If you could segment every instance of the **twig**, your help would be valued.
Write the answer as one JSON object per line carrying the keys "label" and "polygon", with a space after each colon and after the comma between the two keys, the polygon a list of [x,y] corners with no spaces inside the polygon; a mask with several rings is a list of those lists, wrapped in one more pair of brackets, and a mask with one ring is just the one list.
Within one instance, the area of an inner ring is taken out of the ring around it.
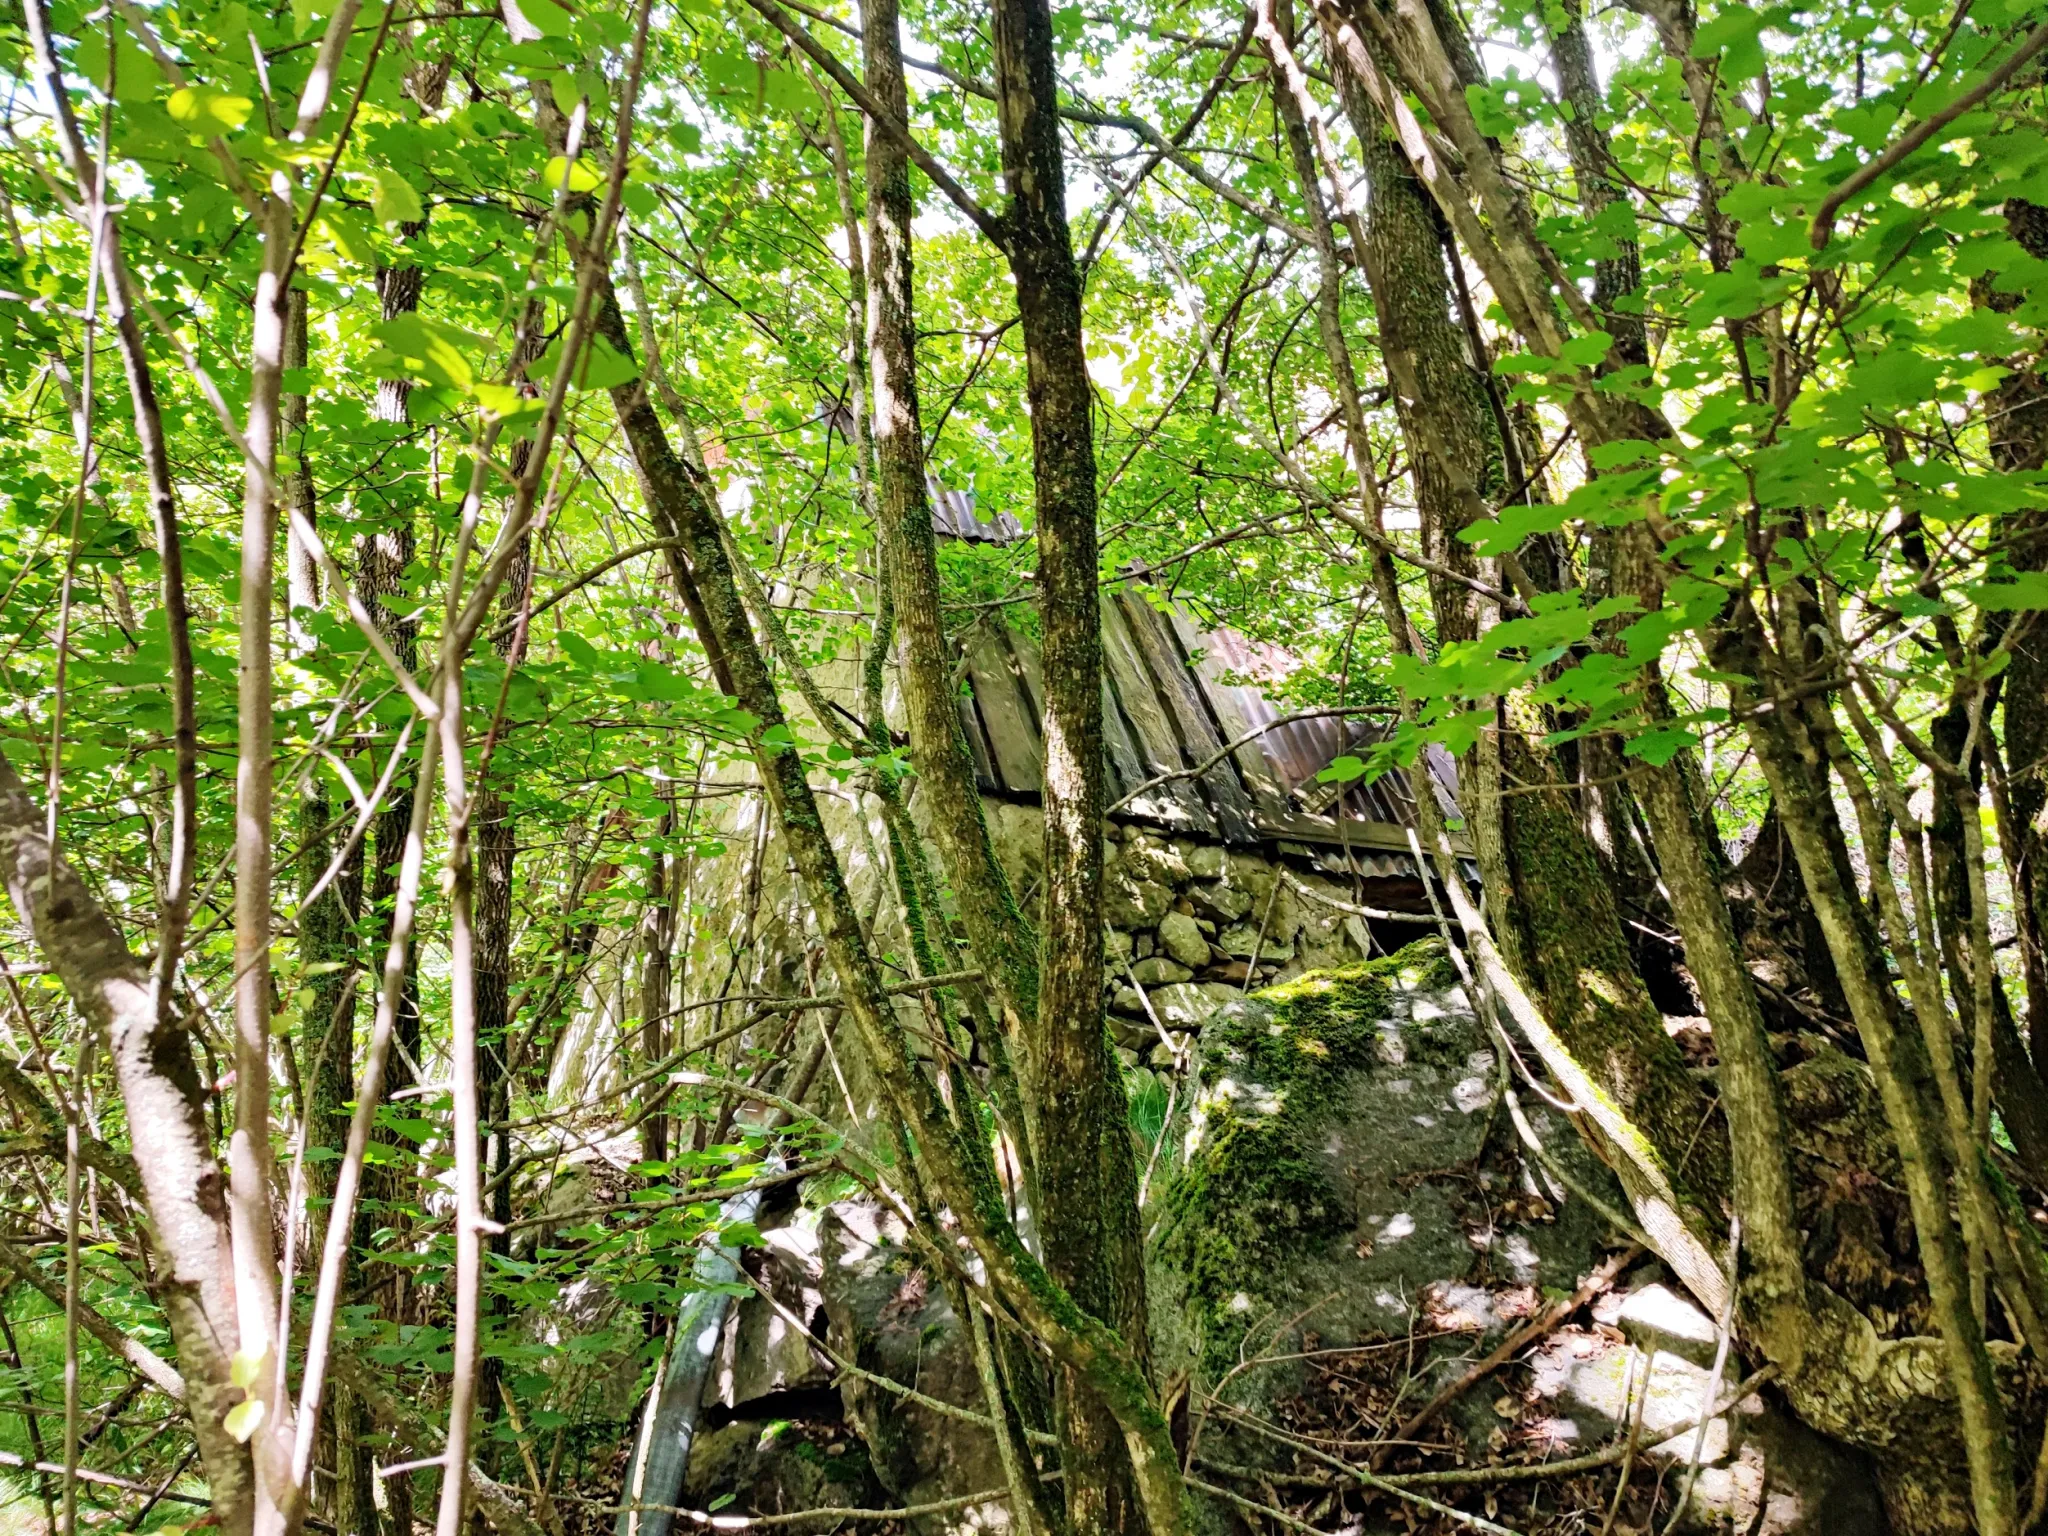
{"label": "twig", "polygon": [[[1490,1533],[1494,1536],[1521,1536],[1510,1528],[1392,1485],[1354,1468],[1350,1469],[1358,1479],[1367,1485],[1423,1507],[1466,1528]],[[1315,1527],[1268,1505],[1262,1504],[1192,1476],[1185,1479],[1189,1486],[1225,1500],[1249,1512],[1254,1512],[1279,1521],[1292,1529],[1320,1536]]]}
{"label": "twig", "polygon": [[[1570,1296],[1556,1302],[1507,1336],[1496,1348],[1439,1391],[1395,1430],[1391,1440],[1409,1441],[1442,1410],[1513,1357],[1524,1346],[1556,1329],[1571,1315],[1609,1287],[1618,1275],[1645,1250],[1633,1243],[1595,1270]],[[1369,1463],[1376,1470],[1382,1464],[1388,1446],[1374,1452]]]}
{"label": "twig", "polygon": [[1279,871],[1280,880],[1297,894],[1311,901],[1348,915],[1382,921],[1410,923],[1435,926],[1438,920],[1433,916],[1384,910],[1349,902],[1311,888],[1290,870],[1280,866]]}
{"label": "twig", "polygon": [[1842,206],[1927,143],[1938,131],[1991,96],[2048,44],[2048,22],[2031,32],[2007,59],[1980,84],[1906,132],[1872,160],[1844,180],[1821,203],[1814,216],[1809,233],[1809,243],[1816,251],[1824,249],[1832,236],[1834,223]]}
{"label": "twig", "polygon": [[1365,714],[1393,714],[1393,710],[1386,706],[1367,705],[1363,706],[1328,707],[1300,711],[1277,717],[1259,725],[1231,740],[1194,766],[1159,774],[1142,782],[1105,808],[1104,815],[1111,815],[1128,805],[1139,796],[1169,782],[1204,775],[1239,749],[1271,731],[1291,724],[1317,719]]}
{"label": "twig", "polygon": [[[210,1502],[207,1497],[160,1490],[154,1486],[108,1473],[80,1467],[75,1469],[75,1476],[78,1480],[198,1506],[205,1506]],[[0,1451],[0,1465],[58,1475],[65,1474],[66,1468],[60,1464],[26,1459],[13,1452]]]}
{"label": "twig", "polygon": [[1007,1501],[1011,1494],[1005,1487],[892,1509],[874,1509],[835,1506],[775,1515],[747,1516],[714,1514],[677,1506],[643,1503],[602,1506],[595,1513],[610,1515],[625,1513],[663,1513],[709,1529],[740,1531],[787,1527],[811,1521],[879,1520],[900,1520],[947,1513],[974,1506]]}
{"label": "twig", "polygon": [[1629,1381],[1625,1390],[1624,1413],[1628,1415],[1629,1426],[1621,1470],[1612,1500],[1598,1536],[1611,1536],[1633,1471],[1635,1456],[1649,1399],[1650,1367],[1654,1365],[1655,1352],[1643,1357],[1645,1363],[1640,1397],[1635,1399],[1633,1413],[1629,1414],[1630,1400],[1636,1387],[1634,1361],[1632,1355]]}

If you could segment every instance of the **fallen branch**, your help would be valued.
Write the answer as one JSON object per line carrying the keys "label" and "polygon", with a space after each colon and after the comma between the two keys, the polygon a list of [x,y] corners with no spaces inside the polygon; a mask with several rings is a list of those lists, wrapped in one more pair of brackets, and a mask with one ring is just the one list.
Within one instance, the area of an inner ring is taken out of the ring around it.
{"label": "fallen branch", "polygon": [[1437,920],[1432,916],[1378,909],[1346,901],[1331,895],[1314,890],[1282,864],[1278,869],[1281,880],[1288,888],[1304,898],[1348,915],[1382,921],[1410,923],[1434,926]]}
{"label": "fallen branch", "polygon": [[[752,1516],[717,1514],[675,1506],[648,1504],[604,1505],[595,1512],[608,1515],[627,1513],[662,1513],[709,1529],[739,1531],[789,1527],[810,1521],[897,1520],[943,1514],[978,1505],[1002,1502],[1010,1497],[1007,1489],[999,1488],[921,1504],[889,1509],[872,1509],[836,1506],[774,1515]],[[599,1502],[578,1499],[573,1502],[595,1504]]]}
{"label": "fallen branch", "polygon": [[198,1506],[206,1506],[210,1501],[204,1496],[161,1490],[151,1485],[111,1474],[81,1467],[67,1469],[64,1465],[41,1461],[33,1461],[11,1452],[0,1451],[0,1465],[62,1476],[68,1473],[81,1481]]}
{"label": "fallen branch", "polygon": [[[122,1359],[163,1393],[181,1402],[185,1397],[185,1383],[176,1369],[141,1342],[124,1334],[98,1311],[81,1303],[80,1322],[102,1346]],[[65,1289],[45,1276],[29,1257],[0,1239],[0,1268],[13,1273],[17,1278],[36,1289],[60,1309],[65,1306]]]}
{"label": "fallen branch", "polygon": [[[1645,1251],[1633,1243],[1595,1270],[1570,1296],[1555,1302],[1510,1334],[1496,1348],[1439,1391],[1395,1430],[1391,1441],[1409,1441],[1441,1411],[1512,1358],[1527,1345],[1553,1331],[1580,1308],[1607,1289],[1622,1271]],[[1371,1455],[1370,1465],[1377,1470],[1391,1446],[1383,1446]]]}
{"label": "fallen branch", "polygon": [[1280,716],[1257,726],[1228,742],[1194,766],[1158,774],[1140,783],[1104,809],[1104,816],[1116,814],[1139,796],[1169,782],[1204,775],[1238,750],[1274,730],[1292,724],[1318,719],[1366,714],[1390,714],[1395,712],[1386,706],[1369,705],[1309,709]]}
{"label": "fallen branch", "polygon": [[[1385,1483],[1359,1471],[1358,1476],[1369,1485],[1418,1505],[1469,1529],[1486,1532],[1493,1536],[1521,1536],[1516,1530]],[[1188,1475],[1185,1479],[1188,1486],[1222,1499],[1243,1509],[1278,1521],[1292,1529],[1316,1536],[1323,1536],[1315,1527],[1282,1511]]]}

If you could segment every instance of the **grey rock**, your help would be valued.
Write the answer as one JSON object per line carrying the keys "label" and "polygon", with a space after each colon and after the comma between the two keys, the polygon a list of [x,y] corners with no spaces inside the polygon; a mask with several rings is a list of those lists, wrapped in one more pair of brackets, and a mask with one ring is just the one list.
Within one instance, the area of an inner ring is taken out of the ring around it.
{"label": "grey rock", "polygon": [[[866,1369],[955,1405],[981,1410],[981,1388],[966,1333],[948,1303],[942,1283],[919,1264],[896,1217],[865,1198],[835,1203],[821,1227],[822,1292],[834,1346]],[[876,1479],[895,1499],[914,1504],[1001,1486],[1004,1480],[992,1435],[851,1378],[840,1385],[847,1412],[866,1445]],[[1004,1522],[1004,1511],[971,1507],[918,1527],[929,1536],[943,1532],[998,1527]]]}
{"label": "grey rock", "polygon": [[[1209,943],[1194,918],[1174,911],[1164,917],[1159,925],[1158,932],[1161,945],[1173,959],[1191,970],[1209,962]],[[1184,981],[1185,976],[1173,979]]]}
{"label": "grey rock", "polygon": [[1198,844],[1190,847],[1184,855],[1184,861],[1193,877],[1200,880],[1216,880],[1222,878],[1227,866],[1227,856],[1222,848],[1209,844]]}
{"label": "grey rock", "polygon": [[1231,957],[1250,960],[1255,951],[1260,962],[1287,962],[1295,959],[1295,948],[1292,942],[1271,928],[1261,937],[1257,923],[1240,922],[1222,930],[1217,937],[1215,945]]}
{"label": "grey rock", "polygon": [[777,1419],[763,1421],[744,1417],[699,1434],[693,1446],[684,1485],[684,1503],[699,1510],[729,1495],[721,1511],[727,1515],[778,1514],[791,1510],[829,1506],[875,1507],[886,1502],[886,1493],[875,1477],[864,1442],[843,1422]]}
{"label": "grey rock", "polygon": [[1186,885],[1193,877],[1181,854],[1169,845],[1142,835],[1126,842],[1122,848],[1120,864],[1136,878],[1169,885]]}
{"label": "grey rock", "polygon": [[1230,923],[1243,919],[1252,911],[1253,899],[1249,892],[1239,887],[1221,883],[1195,885],[1189,890],[1189,898],[1198,910],[1204,910],[1221,922]]}
{"label": "grey rock", "polygon": [[1111,1038],[1118,1048],[1141,1054],[1157,1041],[1157,1031],[1146,1018],[1114,1017],[1109,1022]]}
{"label": "grey rock", "polygon": [[1188,967],[1164,956],[1156,955],[1135,963],[1131,968],[1131,974],[1139,985],[1146,987],[1165,986],[1188,981],[1193,973]]}
{"label": "grey rock", "polygon": [[1198,1027],[1220,1008],[1236,998],[1238,990],[1225,984],[1184,982],[1160,988],[1151,994],[1152,1007],[1162,1024],[1169,1028],[1189,1029]]}
{"label": "grey rock", "polygon": [[[759,1296],[740,1297],[727,1324],[706,1396],[736,1411],[749,1402],[777,1392],[829,1385],[833,1374],[830,1362],[811,1346],[809,1338]],[[820,1212],[799,1207],[782,1223],[766,1226],[759,1277],[789,1312],[806,1320],[816,1317],[823,1303],[818,1289]]]}
{"label": "grey rock", "polygon": [[[1753,1396],[1709,1423],[1702,1442],[1701,1467],[1680,1529],[1700,1532],[1755,1531],[1784,1536],[1829,1536],[1846,1531],[1884,1533],[1888,1528],[1869,1459],[1821,1437],[1760,1396]],[[1711,1385],[1709,1366],[1696,1363],[1692,1339],[1682,1340],[1684,1353],[1661,1347],[1676,1311],[1691,1305],[1659,1283],[1644,1288],[1663,1294],[1647,1308],[1658,1321],[1658,1341],[1645,1347],[1587,1327],[1560,1329],[1530,1356],[1532,1395],[1523,1427],[1536,1429],[1565,1455],[1613,1439],[1641,1408],[1645,1460],[1664,1469],[1675,1487],[1692,1452],[1693,1435],[1657,1444],[1655,1434],[1695,1418]],[[1640,1289],[1620,1299],[1620,1313],[1639,1312]]]}
{"label": "grey rock", "polygon": [[1134,874],[1128,860],[1122,862],[1113,877],[1105,881],[1104,902],[1104,918],[1114,927],[1124,929],[1148,929],[1156,927],[1172,907],[1173,895],[1170,886]]}

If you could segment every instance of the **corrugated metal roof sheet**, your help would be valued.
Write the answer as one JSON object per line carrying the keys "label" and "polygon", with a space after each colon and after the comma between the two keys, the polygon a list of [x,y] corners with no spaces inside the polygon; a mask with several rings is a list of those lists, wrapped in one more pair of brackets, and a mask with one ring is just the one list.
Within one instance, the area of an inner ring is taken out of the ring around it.
{"label": "corrugated metal roof sheet", "polygon": [[1022,538],[1024,530],[1017,518],[1006,512],[998,513],[992,521],[984,521],[976,514],[976,491],[947,489],[928,475],[927,482],[934,533],[941,537],[955,537],[971,542],[1006,544]]}

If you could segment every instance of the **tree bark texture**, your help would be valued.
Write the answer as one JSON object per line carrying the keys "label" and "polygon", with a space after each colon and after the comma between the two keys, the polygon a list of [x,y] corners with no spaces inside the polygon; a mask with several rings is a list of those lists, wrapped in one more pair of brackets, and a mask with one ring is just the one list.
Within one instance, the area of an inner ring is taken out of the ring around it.
{"label": "tree bark texture", "polygon": [[[1689,1221],[1705,1239],[1720,1224],[1704,1213],[1727,1185],[1726,1141],[1636,972],[1605,870],[1545,738],[1554,723],[1525,693],[1500,700],[1495,724],[1461,766],[1465,806],[1487,893],[1489,916],[1507,962],[1541,1000],[1549,1023],[1600,1089],[1642,1130],[1673,1185],[1695,1197]],[[1368,194],[1362,255],[1412,463],[1426,551],[1447,566],[1472,576],[1485,574],[1458,534],[1475,511],[1463,487],[1484,487],[1490,500],[1503,490],[1499,428],[1453,313],[1437,215],[1395,141],[1393,131],[1333,44],[1339,88],[1365,158]],[[1497,615],[1468,585],[1434,574],[1430,583],[1439,645],[1477,640]]]}
{"label": "tree bark texture", "polygon": [[244,1536],[252,1527],[257,1493],[250,1451],[226,1431],[222,1420],[243,1394],[230,1380],[230,1364],[239,1342],[226,1178],[213,1154],[204,1108],[206,1092],[182,1017],[158,1018],[148,970],[138,961],[75,871],[48,847],[44,816],[9,763],[0,757],[0,872],[14,905],[83,1018],[106,1042],[125,1108],[135,1161],[148,1202],[156,1267],[156,1293],[172,1332],[194,1432],[208,1480],[213,1517],[228,1536]]}
{"label": "tree bark texture", "polygon": [[[871,373],[875,511],[902,649],[902,690],[913,755],[936,842],[950,876],[963,922],[1012,1038],[1037,1014],[1039,982],[1035,934],[1020,909],[990,840],[959,713],[941,607],[935,536],[931,525],[916,376],[912,243],[913,197],[907,156],[893,138],[869,125],[865,145],[868,250],[867,343]],[[897,5],[892,0],[862,6],[864,72],[869,91],[899,117],[907,110]]]}
{"label": "tree bark texture", "polygon": [[[1109,1325],[1143,1362],[1148,1336],[1134,1162],[1124,1092],[1103,1019],[1103,728],[1096,471],[1092,426],[1093,399],[1082,334],[1082,283],[1067,224],[1052,20],[1047,0],[995,0],[993,15],[996,102],[1008,203],[1004,224],[1025,346],[1032,441],[1044,695],[1044,883],[1040,914],[1039,1007],[1023,1051],[1046,1266],[1080,1306]],[[1069,1371],[1062,1377],[1060,1402],[1068,1519],[1077,1530],[1113,1532],[1140,1528],[1140,1516],[1114,1415]]]}
{"label": "tree bark texture", "polygon": [[[950,1121],[933,1084],[914,1067],[915,1055],[888,1000],[842,872],[796,754],[757,746],[756,761],[778,827],[803,885],[866,1052],[894,1111],[913,1135],[936,1198],[950,1208],[987,1267],[991,1284],[1064,1365],[1081,1372],[1117,1416],[1152,1536],[1173,1536],[1186,1528],[1181,1478],[1168,1427],[1136,1353],[1119,1335],[1081,1307],[1023,1246],[986,1163]],[[680,542],[670,572],[728,691],[769,730],[783,722],[783,710],[728,560],[709,483],[674,452],[651,405],[635,383],[611,391],[657,531]],[[596,332],[625,357],[632,348],[610,283],[599,278]]]}

